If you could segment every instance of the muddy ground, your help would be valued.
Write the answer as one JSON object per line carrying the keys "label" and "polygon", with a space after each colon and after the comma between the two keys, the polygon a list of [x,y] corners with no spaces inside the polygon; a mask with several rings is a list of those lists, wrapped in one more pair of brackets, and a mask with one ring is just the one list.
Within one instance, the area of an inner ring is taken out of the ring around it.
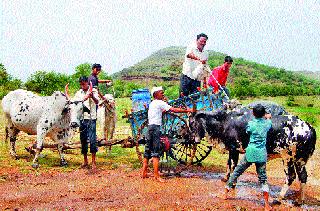
{"label": "muddy ground", "polygon": [[[226,200],[221,199],[225,184],[221,180],[225,170],[222,163],[213,162],[202,166],[168,168],[177,171],[181,174],[164,174],[165,183],[160,183],[154,180],[152,176],[146,179],[140,178],[140,170],[131,163],[137,160],[135,153],[131,161],[125,153],[124,160],[116,160],[124,153],[129,151],[117,151],[116,147],[112,150],[115,154],[107,154],[108,160],[103,153],[97,160],[98,170],[95,174],[89,169],[78,168],[81,164],[80,152],[76,151],[69,152],[67,157],[70,167],[58,167],[58,157],[56,151],[51,155],[49,149],[43,152],[47,157],[41,159],[43,163],[39,170],[33,170],[30,166],[33,158],[23,150],[23,146],[19,146],[21,159],[15,163],[8,155],[6,144],[2,144],[2,161],[0,169],[0,210],[54,210],[58,209],[79,210],[90,209],[99,210],[104,209],[119,210],[263,210],[263,200],[257,183],[258,179],[252,166],[239,178],[236,191],[230,199]],[[274,210],[320,210],[320,185],[318,164],[320,159],[320,153],[316,152],[307,166],[309,176],[306,188],[306,199],[304,205],[300,207],[295,207],[293,202],[297,197],[299,186],[297,181],[292,185],[283,204],[279,205],[273,205]],[[277,198],[285,179],[281,160],[269,161],[267,167],[268,181],[270,185],[270,202]],[[25,143],[31,143],[26,137],[22,137]],[[211,154],[207,159],[211,159]]]}
{"label": "muddy ground", "polygon": [[[95,173],[87,169],[79,169],[69,172],[49,172],[38,174],[25,174],[19,173],[18,169],[14,168],[0,170],[0,176],[6,171],[6,176],[2,176],[0,183],[0,210],[58,209],[78,210],[91,209],[97,209],[146,210],[256,210],[262,210],[263,200],[258,189],[256,175],[252,173],[246,173],[239,178],[237,189],[234,197],[224,201],[220,197],[225,184],[221,181],[223,174],[212,169],[204,171],[202,167],[194,167],[183,170],[179,176],[167,175],[165,183],[160,183],[151,178],[141,179],[139,170],[129,170],[125,168],[119,168],[115,170],[106,170],[101,168]],[[306,194],[306,203],[301,207],[294,207],[293,200],[296,196],[299,188],[296,181],[288,193],[285,203],[281,205],[274,205],[275,210],[320,210],[320,204],[318,200],[320,193],[320,187],[316,184],[308,184]],[[283,179],[277,177],[269,176],[269,180],[271,192],[271,201],[279,194]]]}

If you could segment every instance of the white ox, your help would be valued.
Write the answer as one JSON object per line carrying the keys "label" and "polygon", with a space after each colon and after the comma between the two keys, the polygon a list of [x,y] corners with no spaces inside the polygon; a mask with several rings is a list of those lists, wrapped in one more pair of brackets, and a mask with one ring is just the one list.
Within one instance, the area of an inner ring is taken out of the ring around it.
{"label": "white ox", "polygon": [[[43,147],[45,137],[48,137],[55,141],[58,145],[58,149],[60,156],[60,163],[62,166],[67,164],[64,158],[63,149],[63,143],[66,143],[73,133],[73,131],[79,126],[80,118],[84,111],[90,112],[89,109],[84,106],[82,101],[77,101],[71,102],[68,94],[67,93],[67,85],[66,87],[66,94],[56,91],[50,96],[39,96],[29,91],[20,89],[9,92],[2,100],[2,106],[5,117],[7,121],[6,130],[6,137],[10,137],[10,154],[16,158],[17,158],[15,147],[16,137],[20,131],[25,132],[30,135],[37,135],[36,140],[36,145],[37,149],[32,165],[35,169],[39,166],[38,161],[38,157]],[[90,89],[92,92],[92,85]]]}
{"label": "white ox", "polygon": [[97,112],[97,116],[99,124],[103,127],[103,138],[104,140],[108,140],[113,139],[114,132],[117,119],[115,108],[115,100],[112,94],[105,94],[104,96],[106,100],[102,101],[99,105],[98,111]]}

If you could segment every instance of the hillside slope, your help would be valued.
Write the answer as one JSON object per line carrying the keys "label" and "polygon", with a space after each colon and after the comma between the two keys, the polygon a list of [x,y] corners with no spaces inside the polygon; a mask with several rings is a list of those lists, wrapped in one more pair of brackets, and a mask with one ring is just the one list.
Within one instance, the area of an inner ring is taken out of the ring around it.
{"label": "hillside slope", "polygon": [[[131,67],[125,68],[123,70],[112,75],[114,78],[131,79],[135,79],[139,77],[144,77],[148,76],[152,77],[156,79],[165,79],[171,77],[175,78],[180,75],[186,47],[176,46],[164,48],[152,54],[148,57],[139,62]],[[209,56],[224,56],[224,54],[212,51],[209,51]]]}
{"label": "hillside slope", "polygon": [[[234,96],[262,96],[297,95],[307,95],[320,94],[320,81],[315,78],[307,77],[300,72],[288,71],[284,69],[261,64],[241,58],[234,58],[234,63],[230,71],[230,75],[228,79],[228,85],[231,89]],[[162,85],[169,87],[178,86],[179,77],[181,73],[184,54],[186,49],[187,48],[179,46],[177,47],[170,47],[159,50],[140,62],[113,75],[113,78],[119,79],[127,81],[131,81],[135,84],[139,84],[143,87],[150,87],[154,85]],[[218,66],[222,64],[226,55],[218,52],[209,51],[209,58],[208,63],[211,68]],[[178,88],[176,87],[171,89],[178,93]]]}

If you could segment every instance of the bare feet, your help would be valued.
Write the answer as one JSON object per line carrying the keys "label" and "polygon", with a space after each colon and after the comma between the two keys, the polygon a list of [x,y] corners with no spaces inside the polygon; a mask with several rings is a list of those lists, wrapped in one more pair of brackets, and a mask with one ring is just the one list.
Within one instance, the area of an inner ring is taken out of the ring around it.
{"label": "bare feet", "polygon": [[142,178],[144,179],[145,178],[149,178],[150,176],[150,172],[149,174],[148,169],[144,169],[143,171],[142,169]]}
{"label": "bare feet", "polygon": [[143,179],[148,178],[148,176],[146,172],[144,172],[143,171],[142,176]]}
{"label": "bare feet", "polygon": [[272,207],[267,203],[266,205],[265,203],[265,207],[264,210],[267,211],[271,211],[272,209]]}
{"label": "bare feet", "polygon": [[92,172],[95,173],[97,171],[96,164],[92,164]]}
{"label": "bare feet", "polygon": [[263,194],[265,206],[264,210],[267,211],[273,210],[272,209],[272,208],[269,204],[269,193],[267,192],[263,192]]}
{"label": "bare feet", "polygon": [[222,197],[222,199],[226,200],[227,198],[228,200],[228,194],[229,190],[226,188],[225,187],[225,191]]}
{"label": "bare feet", "polygon": [[145,157],[143,161],[142,174],[142,178],[145,179],[143,178],[148,178],[147,174],[148,172],[148,161],[150,161],[146,158]]}
{"label": "bare feet", "polygon": [[162,183],[165,183],[165,180],[160,177],[155,177],[155,180]]}
{"label": "bare feet", "polygon": [[85,169],[89,168],[89,167],[88,163],[85,163],[81,165],[80,168]]}
{"label": "bare feet", "polygon": [[162,176],[166,175],[162,172],[159,172],[160,177],[161,176]]}
{"label": "bare feet", "polygon": [[223,182],[227,182],[228,181],[228,177],[224,177],[220,180]]}
{"label": "bare feet", "polygon": [[223,194],[222,199],[227,200],[228,198],[228,194],[224,193],[226,194]]}

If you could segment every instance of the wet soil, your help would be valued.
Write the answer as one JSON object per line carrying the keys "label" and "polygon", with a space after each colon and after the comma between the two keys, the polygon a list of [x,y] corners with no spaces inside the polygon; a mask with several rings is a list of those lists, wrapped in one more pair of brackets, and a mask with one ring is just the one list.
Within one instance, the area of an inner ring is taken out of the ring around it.
{"label": "wet soil", "polygon": [[[39,174],[22,174],[14,169],[1,169],[0,174],[6,171],[6,176],[2,176],[0,182],[0,210],[13,209],[21,210],[40,209],[63,209],[80,210],[89,209],[154,210],[262,210],[263,202],[257,183],[256,174],[246,173],[239,178],[236,191],[227,201],[220,198],[225,185],[221,180],[224,174],[213,171],[204,171],[199,167],[192,169],[184,170],[178,175],[171,174],[165,175],[165,183],[160,183],[156,181],[152,177],[145,179],[140,178],[140,171],[124,169],[108,170],[100,169],[95,173],[87,169],[78,169],[71,172],[51,172]],[[313,185],[308,184],[306,192],[306,201],[304,205],[300,207],[295,207],[292,202],[296,197],[299,188],[298,183],[295,182],[288,193],[284,204],[273,206],[275,210],[320,210],[319,195],[320,197],[320,188],[317,184]],[[271,176],[269,180],[271,192],[270,193],[271,197],[270,202],[279,195],[283,179]]]}

